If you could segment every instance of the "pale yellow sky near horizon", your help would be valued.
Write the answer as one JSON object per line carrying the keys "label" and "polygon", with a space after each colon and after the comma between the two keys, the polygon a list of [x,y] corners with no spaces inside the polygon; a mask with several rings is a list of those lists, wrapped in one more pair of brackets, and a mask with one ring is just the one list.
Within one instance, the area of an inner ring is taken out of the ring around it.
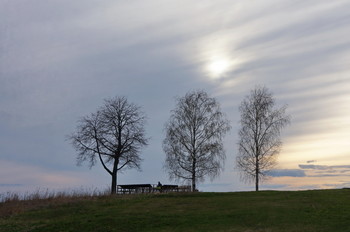
{"label": "pale yellow sky near horizon", "polygon": [[165,155],[162,149],[163,127],[175,104],[175,97],[184,95],[189,90],[204,89],[212,96],[217,98],[232,124],[232,131],[225,137],[226,163],[224,172],[211,183],[208,179],[201,185],[204,191],[229,191],[254,190],[253,184],[242,184],[234,168],[239,117],[238,105],[255,85],[264,85],[274,93],[278,106],[288,104],[287,112],[291,115],[291,124],[282,131],[283,148],[279,156],[276,175],[262,185],[263,189],[291,190],[350,186],[350,2],[346,0],[334,1],[321,0],[315,1],[274,0],[258,1],[205,0],[201,1],[187,0],[99,1],[38,0],[34,5],[27,1],[0,1],[0,32],[3,36],[1,40],[0,69],[0,180],[0,191],[23,188],[96,186],[102,188],[110,186],[110,178],[98,164],[90,170],[88,166],[76,167],[75,162],[76,153],[64,137],[73,131],[79,118],[95,111],[102,103],[105,98],[121,95],[142,106],[148,116],[147,133],[151,140],[149,146],[142,151],[143,163],[143,172],[129,170],[119,176],[120,183],[145,183],[170,182],[162,167]]}

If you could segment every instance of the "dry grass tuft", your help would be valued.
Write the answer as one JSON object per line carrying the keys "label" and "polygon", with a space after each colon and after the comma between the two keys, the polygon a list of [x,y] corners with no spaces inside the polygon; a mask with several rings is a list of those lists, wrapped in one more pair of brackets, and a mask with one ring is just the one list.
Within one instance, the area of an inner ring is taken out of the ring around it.
{"label": "dry grass tuft", "polygon": [[39,189],[33,192],[29,192],[21,193],[12,192],[0,193],[0,217],[6,217],[23,212],[29,210],[45,207],[58,205],[66,203],[88,200],[93,200],[104,196],[108,196],[111,191],[107,190],[102,191],[97,189],[84,189],[83,188],[79,189],[62,191],[50,191],[49,189],[41,190]]}

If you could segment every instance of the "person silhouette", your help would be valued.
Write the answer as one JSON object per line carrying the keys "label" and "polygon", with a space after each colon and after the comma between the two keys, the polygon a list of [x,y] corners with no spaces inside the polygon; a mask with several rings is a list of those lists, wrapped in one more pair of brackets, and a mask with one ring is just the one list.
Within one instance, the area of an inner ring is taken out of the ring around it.
{"label": "person silhouette", "polygon": [[162,192],[162,185],[158,180],[158,183],[156,189],[160,192]]}

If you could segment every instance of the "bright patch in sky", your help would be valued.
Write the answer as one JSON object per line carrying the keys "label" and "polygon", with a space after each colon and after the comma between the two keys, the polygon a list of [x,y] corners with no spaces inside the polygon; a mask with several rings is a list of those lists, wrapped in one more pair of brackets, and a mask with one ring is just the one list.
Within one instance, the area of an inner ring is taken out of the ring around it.
{"label": "bright patch in sky", "polygon": [[208,70],[211,76],[215,78],[219,78],[229,70],[230,64],[228,60],[226,59],[222,59],[220,60],[216,60],[212,62],[208,65]]}
{"label": "bright patch in sky", "polygon": [[[206,191],[230,191],[253,190],[255,185],[240,183],[239,174],[233,170],[237,150],[238,128],[240,116],[238,108],[241,100],[255,85],[264,85],[272,91],[279,105],[288,104],[287,112],[292,116],[291,125],[282,132],[283,149],[278,159],[278,175],[272,176],[262,189],[302,189],[350,187],[350,70],[350,19],[349,15],[350,1],[298,1],[230,1],[226,0],[192,1],[159,1],[154,0],[138,1],[88,1],[84,0],[68,1],[55,1],[37,0],[35,5],[28,1],[0,1],[0,31],[1,35],[0,82],[0,192],[16,188],[94,185],[100,187],[109,186],[110,180],[108,175],[98,163],[91,171],[87,166],[76,168],[75,163],[76,151],[64,139],[66,135],[72,133],[79,118],[95,111],[103,103],[103,99],[116,96],[127,96],[131,102],[142,106],[148,117],[147,136],[152,138],[147,149],[141,152],[143,172],[129,170],[118,177],[118,183],[171,183],[163,169],[164,153],[162,149],[163,126],[175,104],[174,96],[182,97],[188,90],[203,89],[219,100],[233,127],[224,144],[227,154],[225,171],[211,185],[208,180],[198,189]],[[316,168],[304,168],[312,159]]]}

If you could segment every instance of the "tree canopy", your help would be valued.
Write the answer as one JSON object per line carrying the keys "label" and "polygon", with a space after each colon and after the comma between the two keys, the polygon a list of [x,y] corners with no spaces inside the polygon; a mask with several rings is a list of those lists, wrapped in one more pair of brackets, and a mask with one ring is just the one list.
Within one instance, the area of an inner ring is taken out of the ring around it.
{"label": "tree canopy", "polygon": [[89,163],[90,167],[94,166],[98,160],[106,171],[112,176],[111,190],[112,194],[116,193],[117,181],[117,173],[128,168],[135,168],[140,170],[140,165],[142,160],[140,156],[140,152],[143,147],[147,145],[148,140],[145,135],[145,131],[144,126],[146,122],[146,118],[139,106],[129,102],[125,97],[114,97],[116,98],[106,99],[103,106],[99,108],[96,112],[82,118],[79,121],[75,132],[69,136],[70,141],[78,153],[77,158],[78,165],[85,161]]}

